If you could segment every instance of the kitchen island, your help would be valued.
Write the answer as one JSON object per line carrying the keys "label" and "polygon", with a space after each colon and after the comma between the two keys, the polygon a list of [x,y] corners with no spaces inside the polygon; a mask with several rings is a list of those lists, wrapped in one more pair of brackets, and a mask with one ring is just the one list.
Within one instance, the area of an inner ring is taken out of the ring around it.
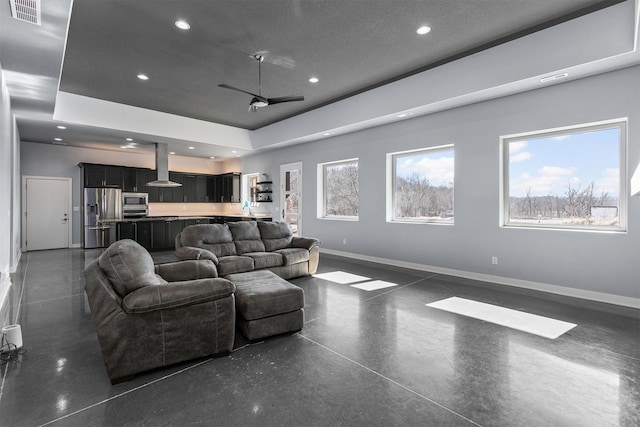
{"label": "kitchen island", "polygon": [[116,240],[127,239],[133,239],[148,250],[164,250],[173,249],[175,236],[183,230],[186,226],[199,224],[222,223],[236,221],[252,220],[259,221],[272,221],[271,215],[263,214],[224,213],[224,214],[201,216],[152,216],[103,221],[103,224],[115,224],[116,228]]}

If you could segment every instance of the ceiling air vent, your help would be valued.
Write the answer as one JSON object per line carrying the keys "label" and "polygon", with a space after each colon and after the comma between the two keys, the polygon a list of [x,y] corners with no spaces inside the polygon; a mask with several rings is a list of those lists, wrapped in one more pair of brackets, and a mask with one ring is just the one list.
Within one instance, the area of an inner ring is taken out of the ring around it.
{"label": "ceiling air vent", "polygon": [[10,0],[11,13],[13,18],[21,21],[39,25],[41,25],[41,0]]}

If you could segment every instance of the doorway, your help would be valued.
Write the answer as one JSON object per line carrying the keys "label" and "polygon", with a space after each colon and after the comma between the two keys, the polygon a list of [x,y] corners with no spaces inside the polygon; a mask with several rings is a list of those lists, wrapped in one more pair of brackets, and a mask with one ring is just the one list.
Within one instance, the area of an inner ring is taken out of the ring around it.
{"label": "doorway", "polygon": [[72,229],[71,222],[71,202],[72,182],[71,178],[23,176],[23,196],[22,210],[23,250],[27,251],[49,249],[66,248],[70,246]]}
{"label": "doorway", "polygon": [[286,222],[290,227],[294,236],[302,236],[302,162],[295,163],[283,164],[280,168],[280,183],[281,187],[280,196],[280,201],[282,208],[282,221]]}

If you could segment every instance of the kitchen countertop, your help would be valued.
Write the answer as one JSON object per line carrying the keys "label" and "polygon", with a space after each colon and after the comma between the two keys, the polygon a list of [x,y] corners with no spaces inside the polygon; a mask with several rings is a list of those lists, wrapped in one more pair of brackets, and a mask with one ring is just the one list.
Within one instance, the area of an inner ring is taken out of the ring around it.
{"label": "kitchen countertop", "polygon": [[239,218],[248,218],[259,219],[272,218],[272,215],[266,214],[253,214],[231,213],[222,213],[218,214],[193,216],[166,216],[144,217],[137,217],[125,218],[117,220],[108,220],[100,221],[100,223],[104,224],[128,222],[137,222],[160,221],[170,221],[196,219],[205,219],[218,217]]}

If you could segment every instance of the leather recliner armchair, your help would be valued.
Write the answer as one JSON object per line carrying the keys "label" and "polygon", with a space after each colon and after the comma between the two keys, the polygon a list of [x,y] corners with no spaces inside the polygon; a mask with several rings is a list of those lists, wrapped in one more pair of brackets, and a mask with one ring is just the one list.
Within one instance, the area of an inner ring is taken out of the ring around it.
{"label": "leather recliner armchair", "polygon": [[142,246],[131,240],[120,240],[111,245],[102,255],[85,269],[85,288],[97,331],[98,338],[109,378],[113,384],[127,379],[136,373],[204,356],[229,353],[233,349],[235,326],[235,285],[226,279],[218,278],[215,267],[210,260],[184,261],[154,266],[151,256]]}

